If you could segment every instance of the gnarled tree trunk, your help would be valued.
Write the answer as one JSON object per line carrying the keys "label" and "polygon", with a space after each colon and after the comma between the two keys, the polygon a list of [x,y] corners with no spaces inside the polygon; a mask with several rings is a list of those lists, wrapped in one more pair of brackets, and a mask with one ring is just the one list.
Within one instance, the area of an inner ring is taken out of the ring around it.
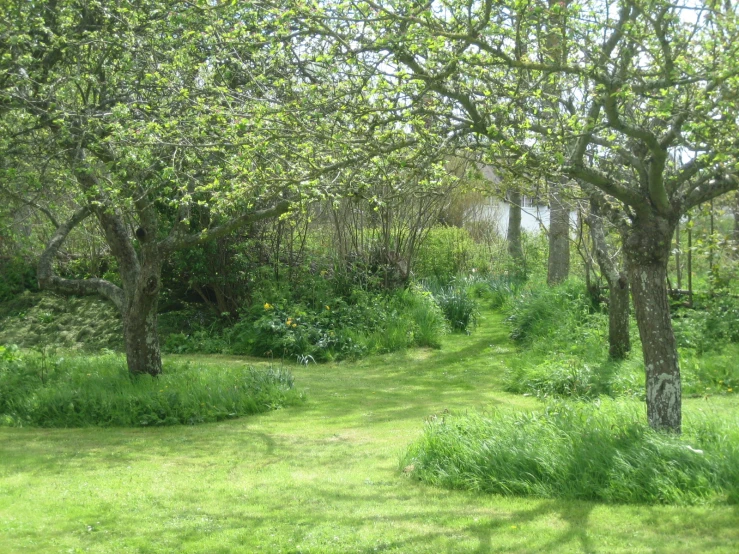
{"label": "gnarled tree trunk", "polygon": [[157,317],[158,297],[161,279],[161,263],[158,259],[142,268],[133,294],[127,295],[124,309],[122,314],[125,349],[128,367],[130,372],[136,374],[142,374],[159,375],[162,371],[162,365],[157,324]]}
{"label": "gnarled tree trunk", "polygon": [[658,430],[681,432],[681,381],[676,342],[671,322],[666,283],[670,243],[675,224],[665,218],[653,215],[637,217],[628,232],[625,243],[626,259],[636,318],[642,343],[646,377],[646,399],[648,420],[651,427]]}

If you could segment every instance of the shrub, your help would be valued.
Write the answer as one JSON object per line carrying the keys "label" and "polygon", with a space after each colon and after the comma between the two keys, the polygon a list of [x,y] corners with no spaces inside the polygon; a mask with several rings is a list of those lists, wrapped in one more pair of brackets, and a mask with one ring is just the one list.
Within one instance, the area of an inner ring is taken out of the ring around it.
{"label": "shrub", "polygon": [[467,231],[458,227],[437,226],[429,230],[428,234],[416,253],[415,261],[413,266],[415,275],[421,278],[433,278],[447,284],[454,276],[472,269],[474,264],[477,260],[477,246]]}
{"label": "shrub", "polygon": [[280,305],[267,302],[258,308],[262,313],[255,319],[253,315],[247,315],[227,332],[231,352],[235,354],[310,359],[322,361],[338,358],[352,358],[364,355],[366,346],[357,341],[357,325],[364,315],[361,329],[376,320],[376,314],[362,306],[351,306],[339,300],[332,305],[325,304],[320,311],[313,311],[301,305]]}
{"label": "shrub", "polygon": [[710,501],[739,502],[739,421],[687,418],[683,436],[659,433],[648,428],[641,407],[607,402],[591,405],[555,403],[543,411],[529,413],[453,416],[435,419],[427,423],[422,438],[411,445],[401,462],[406,472],[429,484],[499,494],[602,501],[615,503],[692,504]]}
{"label": "shrub", "polygon": [[280,369],[258,370],[249,367],[231,368],[215,368],[195,366],[188,363],[165,363],[165,372],[157,378],[146,375],[130,376],[122,357],[114,355],[50,359],[46,356],[24,352],[23,356],[3,354],[0,358],[0,424],[14,426],[67,427],[98,426],[139,426],[189,424],[215,421],[263,412],[300,402],[302,394],[295,390],[292,376],[289,371]]}
{"label": "shrub", "polygon": [[739,300],[729,296],[720,296],[710,299],[696,301],[696,309],[684,309],[678,310],[673,320],[676,338],[680,347],[693,348],[700,352],[718,350],[730,343],[739,343]]}
{"label": "shrub", "polygon": [[231,353],[320,361],[335,359],[356,358],[372,352],[384,353],[399,350],[413,345],[439,347],[441,337],[446,330],[443,314],[432,297],[416,286],[382,295],[355,290],[348,302],[338,297],[316,310],[301,304],[265,302],[247,313],[226,335]]}
{"label": "shrub", "polygon": [[30,261],[20,256],[8,257],[0,256],[0,302],[11,300],[18,295],[27,290],[36,291],[38,287],[37,282],[35,265]]}

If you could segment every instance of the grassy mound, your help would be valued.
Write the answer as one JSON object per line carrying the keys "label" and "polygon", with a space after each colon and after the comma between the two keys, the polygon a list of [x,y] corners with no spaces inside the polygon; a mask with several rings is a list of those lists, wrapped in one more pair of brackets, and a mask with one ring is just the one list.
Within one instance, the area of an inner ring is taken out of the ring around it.
{"label": "grassy mound", "polygon": [[412,445],[401,462],[406,472],[429,484],[482,492],[552,498],[596,500],[614,503],[689,504],[708,502],[739,502],[739,423],[708,419],[689,421],[682,437],[653,432],[644,422],[645,418],[637,404],[625,405],[608,401],[595,404],[553,404],[544,411],[529,413],[478,415],[442,418],[429,422],[421,439]]}
{"label": "grassy mound", "polygon": [[112,355],[51,359],[39,354],[23,354],[0,347],[0,425],[54,427],[113,426],[128,427],[204,423],[263,412],[300,402],[303,395],[295,389],[291,373],[286,370],[256,370],[245,366],[229,369],[200,367],[189,364],[167,363],[162,377],[154,378],[145,375],[133,377],[128,373],[123,357]]}
{"label": "grassy mound", "polygon": [[111,304],[96,297],[86,297],[60,296],[50,293],[35,293],[25,292],[12,300],[0,305],[0,344],[15,344],[22,348],[53,347],[68,349],[82,349],[91,351],[103,349],[122,349],[122,325],[116,308]]}

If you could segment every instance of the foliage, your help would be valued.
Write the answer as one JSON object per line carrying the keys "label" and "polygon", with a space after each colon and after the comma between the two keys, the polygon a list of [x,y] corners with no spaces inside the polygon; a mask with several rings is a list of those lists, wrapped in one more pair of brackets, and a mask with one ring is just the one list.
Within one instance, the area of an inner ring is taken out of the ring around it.
{"label": "foliage", "polygon": [[478,307],[477,302],[471,289],[476,281],[470,281],[463,279],[452,279],[451,283],[447,286],[440,285],[438,281],[428,280],[423,284],[432,294],[453,331],[471,332],[476,324],[478,316]]}
{"label": "foliage", "polygon": [[727,294],[723,295],[720,294],[712,298],[702,299],[696,299],[695,310],[680,308],[674,311],[673,323],[679,347],[693,348],[700,352],[704,352],[722,348],[726,343],[739,343],[739,300]]}
{"label": "foliage", "polygon": [[468,232],[463,228],[448,226],[437,226],[430,229],[428,234],[418,250],[413,268],[415,274],[418,278],[427,279],[431,278],[443,283],[448,283],[457,275],[469,272],[474,269],[485,273],[486,265],[478,252],[479,248]]}
{"label": "foliage", "polygon": [[9,343],[16,344],[24,348],[50,347],[93,351],[103,349],[118,349],[122,348],[120,315],[110,303],[94,297],[61,297],[51,293],[32,293],[27,291],[11,300],[0,304],[0,343]]}
{"label": "foliage", "polygon": [[263,312],[254,319],[254,313],[235,325],[229,333],[232,352],[267,356],[309,359],[316,361],[347,358],[356,358],[371,352],[389,352],[405,348],[412,345],[437,347],[445,326],[440,310],[433,300],[418,289],[412,288],[387,294],[374,294],[355,291],[348,300],[337,298],[317,309],[296,303],[266,303],[254,309]]}
{"label": "foliage", "polygon": [[0,303],[9,300],[26,290],[34,291],[37,287],[35,276],[35,269],[29,261],[21,257],[13,257],[5,260],[0,254]]}
{"label": "foliage", "polygon": [[286,369],[256,370],[248,367],[228,368],[208,367],[176,362],[168,363],[166,374],[158,378],[145,375],[132,377],[126,370],[124,361],[120,356],[109,354],[85,357],[49,357],[45,352],[20,354],[8,349],[0,351],[0,425],[55,427],[109,426],[131,427],[203,423],[249,415],[294,404],[302,399],[302,394],[295,390],[292,374]]}
{"label": "foliage", "polygon": [[503,377],[504,389],[510,392],[535,396],[539,398],[566,398],[589,399],[596,398],[602,395],[634,397],[644,399],[644,376],[643,365],[640,360],[630,359],[626,361],[617,361],[598,359],[583,359],[575,355],[554,351],[548,359],[537,363],[538,360],[522,355],[520,360],[512,364],[506,370]]}
{"label": "foliage", "polygon": [[574,279],[554,287],[548,287],[542,283],[533,283],[511,300],[507,308],[509,314],[508,321],[511,326],[511,338],[520,345],[531,344],[536,339],[549,340],[555,335],[565,340],[576,337],[564,337],[564,330],[574,331],[573,335],[578,335],[583,329],[582,323],[588,321],[593,311],[593,306],[582,283]]}
{"label": "foliage", "polygon": [[[590,399],[602,396],[644,398],[644,364],[638,357],[639,339],[632,322],[631,335],[636,352],[621,362],[609,360],[607,350],[608,316],[593,308],[583,283],[573,280],[558,287],[529,284],[518,296],[511,298],[506,306],[509,316],[507,321],[512,328],[511,336],[516,339],[521,350],[518,356],[511,360],[503,375],[504,389],[510,392],[545,398],[564,397]],[[687,395],[706,395],[739,392],[739,371],[733,361],[739,346],[731,342],[731,299],[716,300],[724,309],[711,307],[706,310],[680,309],[675,320],[676,335],[678,339],[683,393]]]}
{"label": "foliage", "polygon": [[641,411],[636,406],[605,401],[595,404],[551,404],[544,411],[510,413],[496,412],[484,415],[448,416],[433,419],[426,424],[423,437],[410,447],[400,463],[413,475],[426,483],[481,492],[554,498],[593,500],[613,503],[690,504],[709,502],[739,502],[739,422],[716,418],[696,418],[687,422],[683,436],[655,432],[644,423]]}

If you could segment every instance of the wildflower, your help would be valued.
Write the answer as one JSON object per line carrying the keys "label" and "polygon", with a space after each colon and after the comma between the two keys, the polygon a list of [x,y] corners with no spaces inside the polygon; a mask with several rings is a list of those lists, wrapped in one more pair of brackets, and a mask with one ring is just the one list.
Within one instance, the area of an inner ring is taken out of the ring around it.
{"label": "wildflower", "polygon": [[272,304],[266,303],[265,302],[264,307],[265,310],[269,310],[273,308]]}
{"label": "wildflower", "polygon": [[287,326],[291,326],[293,324],[293,320],[292,318],[288,318],[286,322],[286,323]]}
{"label": "wildflower", "polygon": [[293,328],[296,328],[297,326],[296,322],[295,324],[294,322],[292,325]]}

